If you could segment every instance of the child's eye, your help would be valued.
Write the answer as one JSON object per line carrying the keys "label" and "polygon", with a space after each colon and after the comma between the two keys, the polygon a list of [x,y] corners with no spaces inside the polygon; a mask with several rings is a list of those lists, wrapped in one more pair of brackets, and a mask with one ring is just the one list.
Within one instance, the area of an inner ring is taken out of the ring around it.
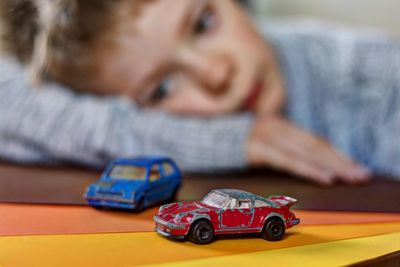
{"label": "child's eye", "polygon": [[150,97],[149,102],[153,104],[157,104],[158,103],[165,99],[170,93],[171,91],[171,82],[169,78],[166,78],[162,80],[153,92],[151,96]]}
{"label": "child's eye", "polygon": [[207,32],[210,29],[214,26],[215,22],[215,14],[211,7],[207,7],[203,9],[200,15],[195,23],[193,27],[193,33],[196,35],[200,35]]}

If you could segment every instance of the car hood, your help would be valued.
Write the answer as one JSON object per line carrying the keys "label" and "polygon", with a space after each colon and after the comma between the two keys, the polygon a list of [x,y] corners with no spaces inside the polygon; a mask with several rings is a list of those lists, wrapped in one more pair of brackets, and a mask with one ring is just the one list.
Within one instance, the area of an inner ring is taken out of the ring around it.
{"label": "car hood", "polygon": [[196,201],[194,202],[180,202],[164,205],[160,207],[158,215],[160,217],[167,220],[172,218],[178,215],[191,212],[198,212],[203,213],[216,209],[205,205],[201,202],[200,201]]}

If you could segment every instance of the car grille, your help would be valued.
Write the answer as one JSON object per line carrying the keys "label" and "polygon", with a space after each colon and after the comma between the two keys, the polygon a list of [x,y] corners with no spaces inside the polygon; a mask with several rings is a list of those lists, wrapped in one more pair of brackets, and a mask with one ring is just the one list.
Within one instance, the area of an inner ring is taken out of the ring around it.
{"label": "car grille", "polygon": [[121,191],[108,191],[98,190],[96,195],[99,197],[109,199],[119,199],[123,198],[123,192]]}

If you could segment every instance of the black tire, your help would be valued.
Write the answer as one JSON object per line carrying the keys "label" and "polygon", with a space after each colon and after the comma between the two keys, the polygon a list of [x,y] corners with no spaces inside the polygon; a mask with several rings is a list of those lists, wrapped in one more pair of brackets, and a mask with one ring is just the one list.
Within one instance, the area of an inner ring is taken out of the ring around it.
{"label": "black tire", "polygon": [[104,206],[94,205],[95,206],[91,206],[93,207],[97,210],[105,210],[105,207]]}
{"label": "black tire", "polygon": [[213,240],[214,236],[214,232],[212,224],[209,221],[205,220],[200,220],[198,221],[197,221],[192,224],[188,234],[187,237],[191,242],[198,244],[207,244],[211,242]]}
{"label": "black tire", "polygon": [[176,187],[173,191],[172,195],[169,197],[167,201],[164,202],[169,203],[175,202],[177,198],[178,190],[179,187]]}
{"label": "black tire", "polygon": [[282,239],[285,233],[285,227],[284,223],[281,219],[277,217],[273,217],[268,219],[265,224],[261,234],[263,238],[268,240],[271,241],[277,241]]}
{"label": "black tire", "polygon": [[144,202],[144,198],[142,197],[139,201],[135,209],[133,210],[136,212],[142,212],[145,208]]}

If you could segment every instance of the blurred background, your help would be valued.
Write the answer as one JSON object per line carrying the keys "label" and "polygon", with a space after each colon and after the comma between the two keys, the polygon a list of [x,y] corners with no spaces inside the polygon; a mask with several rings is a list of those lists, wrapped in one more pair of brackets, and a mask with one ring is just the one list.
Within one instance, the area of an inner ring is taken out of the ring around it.
{"label": "blurred background", "polygon": [[[373,28],[386,31],[391,34],[400,35],[400,15],[399,17],[400,4],[400,0],[354,0],[350,1],[344,0],[329,1],[313,0],[237,0],[246,3],[250,5],[253,14],[258,17],[275,19],[296,18],[308,17],[330,21],[339,22],[340,24],[365,28]],[[0,24],[0,33],[1,31],[1,22]]]}
{"label": "blurred background", "polygon": [[382,30],[395,35],[400,36],[400,18],[399,14],[400,8],[400,0],[354,0],[350,1],[344,0],[327,1],[315,0],[247,0],[251,7],[253,13],[259,17],[265,17],[273,19],[308,17],[330,21],[336,21],[343,25],[365,28],[373,28]]}

